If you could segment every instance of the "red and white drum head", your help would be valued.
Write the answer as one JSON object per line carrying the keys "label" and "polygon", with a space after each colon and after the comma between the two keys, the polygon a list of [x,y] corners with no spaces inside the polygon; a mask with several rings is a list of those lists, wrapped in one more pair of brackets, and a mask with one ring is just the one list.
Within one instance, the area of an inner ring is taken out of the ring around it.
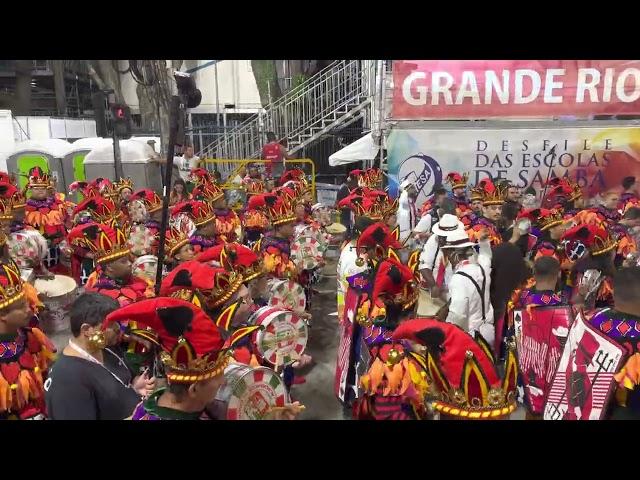
{"label": "red and white drum head", "polygon": [[297,267],[306,270],[311,270],[317,267],[322,259],[322,255],[320,251],[320,243],[316,237],[306,236],[296,238],[291,245],[291,259]]}
{"label": "red and white drum head", "polygon": [[306,298],[303,287],[298,283],[292,280],[277,280],[271,284],[270,291],[271,295],[270,302],[270,306],[278,307],[300,313],[304,312],[306,307]]}
{"label": "red and white drum head", "polygon": [[232,364],[227,367],[224,374],[226,381],[225,385],[220,389],[216,398],[227,403],[226,420],[262,420],[272,407],[283,407],[288,401],[288,395],[283,381],[273,370],[264,367],[254,368],[240,364]]}
{"label": "red and white drum head", "polygon": [[277,367],[291,364],[300,358],[306,347],[308,339],[308,329],[306,323],[297,315],[290,311],[275,307],[265,306],[255,312],[248,321],[254,325],[261,325],[265,328],[254,333],[252,340],[262,358],[271,365]]}

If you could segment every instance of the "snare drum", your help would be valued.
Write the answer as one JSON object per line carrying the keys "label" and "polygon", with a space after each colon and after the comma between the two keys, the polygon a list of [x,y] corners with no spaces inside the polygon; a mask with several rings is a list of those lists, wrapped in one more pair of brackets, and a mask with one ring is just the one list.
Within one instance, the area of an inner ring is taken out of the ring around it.
{"label": "snare drum", "polygon": [[279,307],[299,313],[304,313],[306,306],[306,297],[303,287],[298,283],[292,280],[273,280],[270,285],[270,306]]}
{"label": "snare drum", "polygon": [[156,276],[157,272],[157,268],[158,260],[156,256],[152,255],[143,255],[135,260],[132,266],[132,274],[137,277],[143,278],[155,283]]}
{"label": "snare drum", "polygon": [[45,308],[39,317],[45,333],[55,333],[69,328],[69,307],[76,297],[78,290],[76,282],[73,278],[61,275],[55,275],[54,279],[49,280],[43,279],[36,279],[34,285]]}
{"label": "snare drum", "polygon": [[275,307],[265,306],[253,313],[249,319],[250,324],[263,326],[264,328],[255,332],[252,337],[252,341],[263,360],[277,368],[284,365],[289,365],[299,359],[306,347],[308,339],[308,329],[306,323],[298,316],[290,311]]}
{"label": "snare drum", "polygon": [[225,370],[225,384],[219,389],[212,406],[217,413],[216,418],[231,420],[262,420],[272,407],[282,407],[290,401],[285,386],[279,375],[271,369],[264,367],[253,368],[242,364],[231,364]]}

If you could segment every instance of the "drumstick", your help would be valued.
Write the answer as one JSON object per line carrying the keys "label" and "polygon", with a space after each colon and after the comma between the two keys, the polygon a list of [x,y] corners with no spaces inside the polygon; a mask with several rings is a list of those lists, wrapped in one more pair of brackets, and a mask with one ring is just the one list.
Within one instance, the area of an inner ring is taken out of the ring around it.
{"label": "drumstick", "polygon": [[269,411],[271,412],[289,410],[291,409],[296,410],[299,412],[306,409],[307,408],[303,405],[295,405],[291,404],[290,406],[284,406],[280,407],[276,406],[270,408]]}

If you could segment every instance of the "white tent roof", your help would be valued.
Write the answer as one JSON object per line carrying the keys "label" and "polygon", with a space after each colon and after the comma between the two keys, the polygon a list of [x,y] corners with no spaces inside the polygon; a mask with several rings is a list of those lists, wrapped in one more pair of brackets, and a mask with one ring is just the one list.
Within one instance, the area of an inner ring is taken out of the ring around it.
{"label": "white tent roof", "polygon": [[375,143],[371,132],[343,148],[329,157],[329,162],[330,166],[337,166],[367,160],[374,160],[379,152],[379,147]]}
{"label": "white tent roof", "polygon": [[[138,163],[144,163],[156,155],[153,149],[145,143],[131,139],[127,140],[122,140],[119,142],[121,158],[121,162]],[[84,159],[84,163],[101,163],[110,164],[114,162],[114,156],[113,147],[110,142],[92,149]]]}
{"label": "white tent roof", "polygon": [[22,142],[16,144],[14,150],[10,155],[14,155],[22,152],[33,151],[39,151],[57,158],[64,157],[72,148],[72,144],[62,139],[45,139],[43,140],[30,140]]}

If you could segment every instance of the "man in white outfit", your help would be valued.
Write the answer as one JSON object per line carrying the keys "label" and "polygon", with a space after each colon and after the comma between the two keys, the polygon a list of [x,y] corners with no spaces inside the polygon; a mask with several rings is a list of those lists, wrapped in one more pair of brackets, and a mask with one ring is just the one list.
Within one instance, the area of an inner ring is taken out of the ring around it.
{"label": "man in white outfit", "polygon": [[400,185],[401,193],[399,199],[399,203],[397,217],[397,221],[400,231],[400,242],[404,242],[409,236],[417,224],[418,220],[418,216],[415,203],[417,196],[417,191],[415,186],[410,180],[406,179]]}
{"label": "man in white outfit", "polygon": [[490,299],[491,267],[491,258],[492,254],[487,232],[481,232],[479,239],[479,252],[476,256],[474,248],[476,244],[470,241],[465,231],[455,230],[447,238],[445,244],[441,247],[454,272],[449,283],[450,302],[449,311],[446,321],[458,325],[473,336],[478,331],[492,348],[495,340],[494,314]]}
{"label": "man in white outfit", "polygon": [[[453,268],[445,259],[442,247],[445,243],[447,236],[456,230],[460,230],[464,232],[464,225],[454,214],[444,214],[439,222],[433,226],[433,234],[427,241],[423,248],[419,258],[419,270],[423,278],[425,287],[430,290],[432,298],[441,297],[448,285],[453,274]],[[447,292],[446,297],[450,297]]]}

